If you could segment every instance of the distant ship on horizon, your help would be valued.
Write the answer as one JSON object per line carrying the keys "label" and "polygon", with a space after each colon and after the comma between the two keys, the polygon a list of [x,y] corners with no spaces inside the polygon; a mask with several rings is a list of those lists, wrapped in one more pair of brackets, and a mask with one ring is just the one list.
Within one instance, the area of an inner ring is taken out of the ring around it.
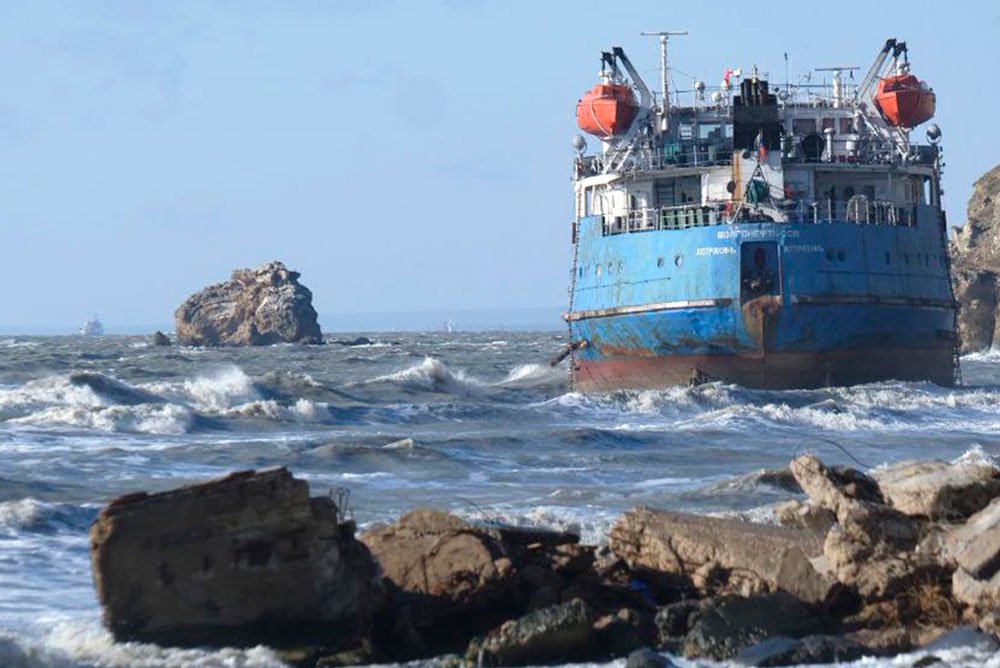
{"label": "distant ship on horizon", "polygon": [[104,329],[103,325],[95,314],[78,330],[78,334],[84,336],[95,337],[104,336]]}

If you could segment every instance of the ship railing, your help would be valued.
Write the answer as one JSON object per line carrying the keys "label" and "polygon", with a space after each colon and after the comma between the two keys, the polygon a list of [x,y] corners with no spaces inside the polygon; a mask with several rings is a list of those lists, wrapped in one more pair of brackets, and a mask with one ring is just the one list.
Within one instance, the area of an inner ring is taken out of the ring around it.
{"label": "ship railing", "polygon": [[690,204],[662,207],[634,208],[621,215],[607,214],[603,215],[603,235],[611,235],[655,231],[673,231],[735,223],[778,222],[805,224],[851,223],[862,225],[881,225],[911,227],[916,224],[915,205],[902,205],[895,202],[854,197],[848,200],[834,200],[779,199],[761,204],[742,206],[731,203]]}
{"label": "ship railing", "polygon": [[732,147],[709,145],[669,145],[657,150],[629,151],[625,149],[608,151],[602,155],[581,156],[577,158],[575,168],[577,177],[582,178],[602,174],[605,164],[622,165],[614,171],[628,172],[643,171],[658,171],[673,168],[727,166],[732,164]]}

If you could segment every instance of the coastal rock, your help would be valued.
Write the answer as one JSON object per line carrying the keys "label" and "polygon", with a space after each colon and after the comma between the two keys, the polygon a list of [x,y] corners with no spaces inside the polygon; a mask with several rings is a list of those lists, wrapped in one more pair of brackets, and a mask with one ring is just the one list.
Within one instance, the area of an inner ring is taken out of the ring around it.
{"label": "coastal rock", "polygon": [[1000,300],[1000,284],[998,280],[1000,267],[1000,164],[976,180],[968,205],[966,222],[963,227],[955,229],[954,242],[951,247],[953,284],[956,299],[959,305],[958,324],[962,353],[986,349],[996,341],[1000,341],[997,305]]}
{"label": "coastal rock", "polygon": [[427,656],[465,646],[469,636],[484,633],[506,619],[517,617],[531,606],[541,607],[560,600],[570,581],[579,575],[588,573],[594,560],[593,548],[579,545],[575,534],[509,527],[482,527],[471,524],[454,515],[434,509],[419,509],[409,513],[393,524],[373,528],[360,536],[380,565],[391,596],[391,602],[382,625],[391,632],[380,640],[385,644],[400,645],[396,637],[409,637],[412,642],[399,657]]}
{"label": "coastal rock", "polygon": [[271,261],[253,269],[240,269],[233,272],[230,280],[210,286],[188,298],[175,312],[175,327],[178,344],[194,346],[233,346],[266,345],[278,343],[323,343],[315,309],[312,305],[312,293],[298,282],[299,273],[289,270],[281,262]]}
{"label": "coastal rock", "polygon": [[884,547],[894,550],[910,550],[916,545],[919,535],[914,521],[902,513],[886,505],[875,480],[853,469],[835,469],[826,467],[819,459],[811,455],[802,455],[791,461],[790,469],[813,503],[834,513],[841,528],[848,537],[860,544],[871,548]]}
{"label": "coastal rock", "polygon": [[679,588],[689,583],[702,592],[725,591],[746,595],[782,590],[789,592],[805,601],[816,603],[828,600],[836,588],[833,579],[819,573],[809,560],[822,553],[822,537],[812,532],[688,514],[639,508],[623,515],[612,528],[609,537],[611,549],[628,563],[631,568],[652,578],[664,575],[671,576]]}
{"label": "coastal rock", "polygon": [[625,668],[672,668],[676,665],[666,657],[650,648],[647,647],[636,650],[629,654],[626,661]]}
{"label": "coastal rock", "polygon": [[1000,276],[998,272],[970,267],[971,261],[958,256],[954,261],[952,272],[953,290],[958,307],[957,322],[960,344],[960,352],[964,354],[989,349],[995,342],[1000,343],[1000,318],[998,318],[998,302],[1000,302]]}
{"label": "coastal rock", "polygon": [[943,520],[954,520],[963,519],[985,507],[992,499],[1000,494],[1000,471],[988,463],[962,461],[952,464],[939,461],[902,462],[887,468],[876,470],[873,475],[884,498],[897,510],[907,515]]}
{"label": "coastal rock", "polygon": [[483,666],[519,666],[552,663],[565,663],[590,657],[594,649],[594,642],[589,609],[582,599],[574,599],[566,603],[534,611],[516,620],[508,621],[490,632],[481,640],[474,640],[470,645],[466,654],[466,663]]}
{"label": "coastal rock", "polygon": [[376,565],[367,549],[354,538],[354,524],[338,520],[338,510],[329,498],[309,498],[308,484],[283,469],[236,473],[216,480],[156,494],[137,493],[116,499],[102,510],[91,528],[91,554],[94,578],[105,624],[117,640],[151,642],[171,646],[222,646],[268,644],[278,647],[303,644],[320,644],[332,650],[357,646],[366,635],[372,615],[382,600]]}
{"label": "coastal rock", "polygon": [[836,522],[836,517],[832,511],[817,506],[811,503],[806,503],[793,499],[776,505],[774,511],[777,522],[782,526],[812,531],[818,534],[826,534]]}
{"label": "coastal rock", "polygon": [[855,661],[870,653],[867,647],[850,638],[824,635],[812,635],[801,638],[775,637],[745,648],[733,658],[733,664],[764,667],[771,666],[785,666],[819,664],[830,664]]}
{"label": "coastal rock", "polygon": [[159,347],[166,347],[171,345],[171,342],[168,336],[161,331],[158,330],[152,335],[151,340],[151,345]]}
{"label": "coastal rock", "polygon": [[958,565],[952,577],[952,588],[954,596],[957,600],[977,610],[986,611],[1000,605],[1000,497],[985,508],[970,517],[964,525],[952,531],[945,541],[945,554]]}
{"label": "coastal rock", "polygon": [[718,660],[728,659],[734,656],[743,648],[775,636],[800,637],[819,631],[823,625],[803,603],[793,596],[784,592],[769,594],[747,598],[729,597],[704,612],[685,639],[683,651],[687,657],[708,657]]}

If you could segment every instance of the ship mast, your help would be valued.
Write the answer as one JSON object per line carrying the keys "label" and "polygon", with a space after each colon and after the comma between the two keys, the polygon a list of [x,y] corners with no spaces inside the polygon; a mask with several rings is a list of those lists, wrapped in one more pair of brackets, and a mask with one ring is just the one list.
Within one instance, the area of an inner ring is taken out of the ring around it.
{"label": "ship mast", "polygon": [[640,35],[645,36],[658,36],[660,43],[660,56],[661,92],[662,100],[659,114],[660,118],[659,128],[661,132],[666,132],[669,128],[669,112],[668,57],[668,40],[670,36],[675,36],[688,35],[687,31],[662,31],[658,32],[641,32]]}

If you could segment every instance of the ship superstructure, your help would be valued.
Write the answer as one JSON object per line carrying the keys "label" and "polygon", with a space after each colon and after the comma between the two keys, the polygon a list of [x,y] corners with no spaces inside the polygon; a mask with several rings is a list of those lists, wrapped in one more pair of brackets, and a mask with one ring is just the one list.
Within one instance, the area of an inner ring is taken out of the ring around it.
{"label": "ship superstructure", "polygon": [[[891,378],[953,384],[958,376],[953,298],[949,277],[945,216],[941,206],[941,132],[929,125],[924,145],[911,140],[912,128],[932,118],[936,101],[932,90],[910,73],[906,44],[890,38],[860,82],[854,84],[852,67],[827,68],[825,82],[773,85],[758,71],[727,70],[717,88],[695,81],[689,91],[669,92],[665,73],[658,96],[650,90],[620,47],[602,54],[601,80],[577,105],[578,127],[601,140],[600,150],[588,155],[583,137],[576,137],[574,249],[570,308],[565,317],[570,326],[573,382],[578,389],[599,391],[720,380],[753,387],[786,388],[850,384]],[[666,73],[667,32],[662,34],[662,69]]]}

